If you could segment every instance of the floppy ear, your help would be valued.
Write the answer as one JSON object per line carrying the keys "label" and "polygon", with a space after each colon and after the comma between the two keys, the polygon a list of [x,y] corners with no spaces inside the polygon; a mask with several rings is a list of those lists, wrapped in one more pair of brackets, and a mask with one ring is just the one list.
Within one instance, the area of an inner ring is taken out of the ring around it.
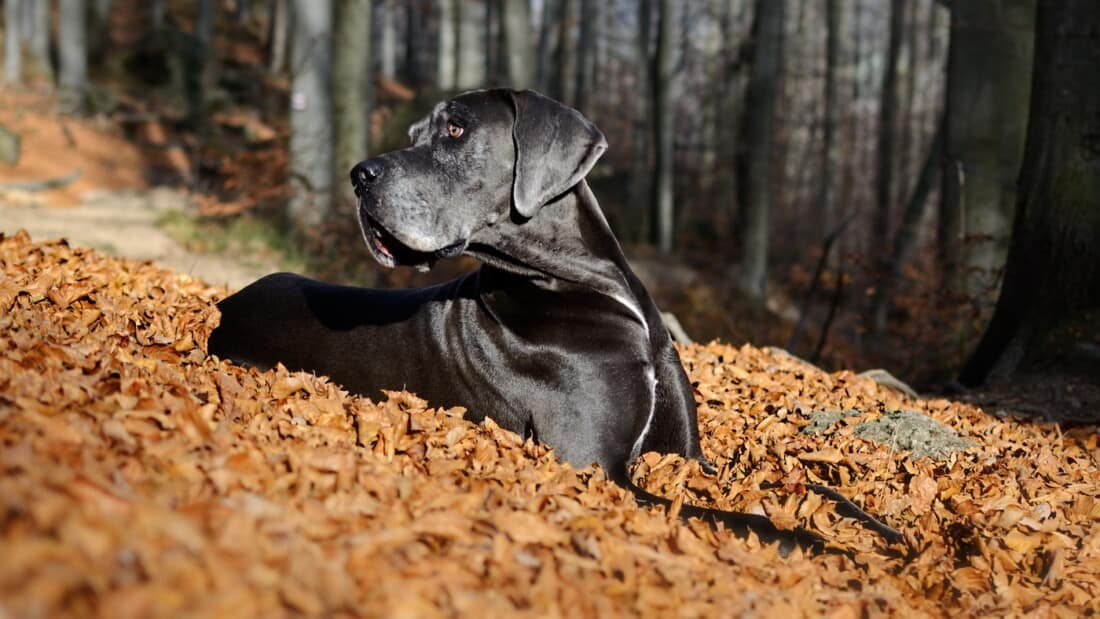
{"label": "floppy ear", "polygon": [[518,213],[525,217],[532,217],[541,206],[573,187],[588,173],[608,146],[603,133],[577,111],[534,91],[511,92],[515,113],[513,132],[515,159],[513,190],[513,203]]}

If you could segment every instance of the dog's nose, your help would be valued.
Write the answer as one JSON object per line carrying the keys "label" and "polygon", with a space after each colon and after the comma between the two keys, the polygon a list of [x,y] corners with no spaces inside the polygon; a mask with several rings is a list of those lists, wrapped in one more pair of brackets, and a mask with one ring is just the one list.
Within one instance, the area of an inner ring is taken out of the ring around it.
{"label": "dog's nose", "polygon": [[354,166],[351,172],[351,179],[353,184],[359,186],[365,186],[377,178],[382,174],[384,166],[382,159],[378,157],[366,160]]}

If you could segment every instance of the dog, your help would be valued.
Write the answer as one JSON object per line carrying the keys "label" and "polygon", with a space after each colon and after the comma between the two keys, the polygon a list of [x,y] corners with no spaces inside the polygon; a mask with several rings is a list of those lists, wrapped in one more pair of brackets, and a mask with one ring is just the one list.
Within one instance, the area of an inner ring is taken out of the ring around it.
{"label": "dog", "polygon": [[[222,321],[209,338],[209,351],[219,357],[264,369],[277,365],[324,374],[356,394],[375,395],[382,389],[408,389],[437,405],[466,407],[470,421],[492,418],[499,426],[551,446],[559,457],[579,467],[598,462],[610,479],[631,490],[642,504],[670,506],[670,502],[634,485],[627,468],[642,452],[675,453],[711,466],[702,458],[693,390],[655,304],[634,273],[584,178],[608,146],[603,134],[580,113],[533,91],[494,89],[466,93],[441,103],[409,129],[410,147],[359,162],[351,171],[361,232],[373,258],[386,267],[404,265],[426,270],[438,260],[465,254],[480,260],[480,269],[448,283],[422,289],[380,290],[332,285],[285,273],[269,275],[219,303]],[[817,551],[826,548],[821,537],[804,529],[780,530],[766,517],[683,505],[679,514],[721,523],[743,536],[752,531],[764,542],[779,542],[784,553],[797,546]],[[901,537],[825,487],[846,511],[895,541]]]}

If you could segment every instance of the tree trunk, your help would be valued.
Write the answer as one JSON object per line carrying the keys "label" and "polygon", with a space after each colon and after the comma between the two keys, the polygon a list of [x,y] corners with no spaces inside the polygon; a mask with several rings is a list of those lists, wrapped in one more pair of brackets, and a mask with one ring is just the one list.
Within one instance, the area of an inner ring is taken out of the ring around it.
{"label": "tree trunk", "polygon": [[486,1],[462,0],[457,5],[458,32],[457,39],[457,67],[455,89],[466,90],[478,88],[484,85],[486,77],[485,67],[486,49],[484,33],[484,26],[486,15]]}
{"label": "tree trunk", "polygon": [[534,51],[531,27],[531,17],[529,0],[505,0],[503,16],[508,63],[508,77],[511,87],[518,90],[530,88],[534,85]]}
{"label": "tree trunk", "polygon": [[743,254],[738,288],[751,299],[762,300],[766,291],[769,239],[769,218],[773,197],[771,173],[774,155],[773,131],[776,96],[779,90],[782,66],[785,0],[756,0],[754,22],[754,56],[746,97],[741,141],[744,145],[738,158],[738,181],[741,194],[740,207],[743,213]]}
{"label": "tree trunk", "polygon": [[189,111],[189,125],[204,131],[207,125],[206,101],[215,81],[215,64],[216,60],[213,44],[213,33],[216,7],[213,0],[199,0],[194,32],[195,40],[193,63],[193,70],[188,71],[189,83],[186,89]]}
{"label": "tree trunk", "polygon": [[53,71],[50,56],[51,31],[50,26],[50,0],[24,0],[32,15],[32,27],[30,37],[30,47],[31,54],[35,59],[39,69],[47,79],[52,81]]}
{"label": "tree trunk", "polygon": [[880,97],[877,141],[875,207],[872,218],[871,235],[867,245],[869,254],[875,257],[875,271],[872,276],[878,280],[889,270],[888,257],[889,246],[886,241],[890,236],[893,199],[893,181],[895,150],[895,121],[897,110],[897,84],[898,62],[904,30],[904,0],[891,0],[889,41]]}
{"label": "tree trunk", "polygon": [[942,122],[937,130],[911,196],[908,201],[896,234],[889,264],[889,273],[879,281],[872,298],[870,312],[872,333],[880,334],[885,330],[891,298],[898,282],[901,278],[904,265],[911,257],[919,236],[919,225],[924,213],[925,206],[942,159],[943,149],[943,126]]}
{"label": "tree trunk", "polygon": [[403,62],[403,73],[406,84],[415,89],[419,89],[424,79],[422,59],[422,51],[424,31],[424,27],[422,18],[423,0],[407,0],[403,4],[405,8],[406,23],[405,42],[405,52]]}
{"label": "tree trunk", "polygon": [[17,84],[21,83],[22,67],[21,40],[19,26],[22,0],[5,0],[4,7],[5,12],[4,49],[4,81],[10,84]]}
{"label": "tree trunk", "polygon": [[391,79],[396,76],[396,7],[394,0],[385,0],[381,6],[382,11],[381,18],[381,40],[379,45],[380,63],[380,72],[383,77]]}
{"label": "tree trunk", "polygon": [[331,205],[331,189],[333,162],[332,148],[331,49],[333,6],[331,0],[291,0],[290,8],[293,21],[290,61],[291,70],[290,99],[290,181],[292,193],[288,206],[288,223],[303,234],[313,229],[324,220]]}
{"label": "tree trunk", "polygon": [[550,69],[551,73],[549,90],[551,97],[568,104],[573,100],[568,93],[570,69],[572,65],[573,46],[571,42],[572,24],[571,20],[573,0],[558,0],[557,31],[557,38],[555,43],[553,65]]}
{"label": "tree trunk", "polygon": [[334,192],[334,205],[341,213],[355,203],[353,187],[348,180],[348,174],[354,165],[368,157],[372,66],[370,56],[370,39],[362,34],[371,31],[371,0],[336,0],[335,15],[335,27],[332,40],[333,50],[332,82],[333,90],[333,186],[339,189]]}
{"label": "tree trunk", "polygon": [[1045,335],[1062,320],[1073,316],[1076,312],[1100,306],[1100,161],[1100,141],[1081,136],[1100,136],[1100,81],[1095,79],[1100,52],[1100,4],[1092,0],[1046,0],[1038,3],[1034,64],[1026,145],[1019,181],[1019,194],[1004,281],[996,308],[982,339],[960,375],[960,381],[971,386],[1011,374],[1041,346]]}
{"label": "tree trunk", "polygon": [[[841,167],[841,146],[838,131],[843,118],[843,97],[839,82],[842,68],[841,44],[847,37],[844,8],[841,0],[826,0],[826,60],[824,86],[824,101],[825,107],[823,123],[822,171],[818,202],[820,206],[818,230],[825,236],[833,229],[840,217],[838,195],[839,185],[836,181]],[[834,265],[839,261],[830,260]]]}
{"label": "tree trunk", "polygon": [[656,163],[654,189],[651,201],[653,232],[652,242],[660,254],[670,254],[674,241],[673,189],[675,113],[673,93],[674,61],[675,3],[671,0],[661,0],[658,6],[658,35],[654,61],[656,69],[656,79],[652,89],[653,96],[655,152]]}
{"label": "tree trunk", "polygon": [[650,234],[648,206],[651,194],[650,146],[652,133],[652,120],[650,109],[652,82],[652,61],[649,49],[652,7],[651,0],[640,0],[638,7],[638,25],[635,54],[636,58],[634,94],[631,98],[633,106],[632,152],[628,212],[623,228],[630,240],[636,242],[647,240]]}
{"label": "tree trunk", "polygon": [[437,76],[436,87],[442,91],[449,91],[455,88],[457,53],[456,55],[457,9],[457,0],[439,0],[438,52],[437,57]]}
{"label": "tree trunk", "polygon": [[595,52],[595,39],[593,35],[596,24],[596,0],[580,0],[579,31],[577,45],[574,90],[574,107],[583,113],[591,117],[590,103],[592,93]]}
{"label": "tree trunk", "polygon": [[551,84],[552,78],[552,70],[551,66],[553,58],[556,27],[555,19],[557,3],[564,0],[543,0],[537,50],[537,64],[535,77],[539,90],[552,96]]}
{"label": "tree trunk", "polygon": [[271,73],[278,74],[284,71],[286,62],[288,37],[289,33],[289,0],[271,0],[270,9],[268,43],[268,68]]}
{"label": "tree trunk", "polygon": [[84,0],[59,0],[59,34],[58,38],[59,54],[59,104],[62,110],[69,113],[83,113],[87,87],[88,54],[86,44],[86,4]]}
{"label": "tree trunk", "polygon": [[979,306],[985,306],[984,319],[992,305],[1007,250],[1013,213],[1017,200],[1015,184],[1020,167],[1026,137],[1036,0],[985,0],[981,2],[957,2],[952,4],[950,46],[947,71],[945,156],[947,167],[943,176],[939,234],[940,252],[947,287],[962,292]]}

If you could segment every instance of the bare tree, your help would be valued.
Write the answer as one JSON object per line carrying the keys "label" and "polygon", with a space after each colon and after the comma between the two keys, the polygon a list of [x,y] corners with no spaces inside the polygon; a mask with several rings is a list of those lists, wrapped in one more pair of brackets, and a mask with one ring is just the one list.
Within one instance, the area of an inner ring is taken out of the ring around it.
{"label": "bare tree", "polygon": [[1052,328],[1079,312],[1100,307],[1100,176],[1100,159],[1096,141],[1081,138],[1100,134],[1100,81],[1096,80],[1096,59],[1100,44],[1100,4],[1092,0],[1044,0],[1037,4],[1035,50],[1025,152],[1019,179],[1020,190],[1003,284],[994,314],[978,346],[959,376],[964,385],[977,385],[989,378],[1010,375],[1041,347]]}
{"label": "bare tree", "polygon": [[369,147],[370,90],[371,78],[370,39],[362,34],[371,31],[371,0],[336,0],[333,41],[333,146],[335,165],[333,169],[333,185],[341,189],[335,193],[337,207],[354,203],[355,199],[351,184],[347,182],[348,173],[355,164],[368,157]]}
{"label": "bare tree", "polygon": [[392,79],[396,76],[396,6],[394,0],[385,0],[381,5],[380,23],[381,27],[381,35],[379,45],[379,63],[381,76]]}
{"label": "bare tree", "polygon": [[897,111],[897,85],[898,63],[904,29],[904,0],[891,0],[890,10],[888,48],[879,101],[879,108],[876,157],[875,207],[873,213],[868,250],[874,256],[875,264],[875,277],[879,277],[889,269],[887,257],[888,245],[884,240],[890,237],[893,196],[893,186],[895,151],[895,122]]}
{"label": "bare tree", "polygon": [[754,45],[753,64],[745,97],[745,109],[742,126],[742,148],[738,158],[738,179],[741,201],[744,246],[738,288],[750,298],[763,300],[766,290],[769,248],[770,212],[773,205],[772,162],[774,155],[773,131],[776,99],[782,72],[783,36],[785,0],[756,0],[753,30]]}
{"label": "bare tree", "polygon": [[675,90],[673,83],[675,69],[673,51],[675,47],[673,37],[676,30],[675,3],[671,0],[661,0],[658,6],[658,35],[654,61],[656,69],[653,89],[654,132],[656,149],[656,164],[654,190],[651,201],[652,217],[653,243],[661,254],[671,253],[674,239],[673,187],[674,163],[675,110],[673,94]]}
{"label": "bare tree", "polygon": [[281,73],[285,68],[288,44],[290,15],[289,0],[270,0],[268,21],[269,27],[267,40],[268,60],[268,71],[276,74]]}
{"label": "bare tree", "polygon": [[463,0],[457,3],[457,40],[455,89],[466,90],[481,87],[486,79],[485,63],[486,51],[484,32],[484,25],[486,17],[486,4],[484,0]]}
{"label": "bare tree", "polygon": [[22,0],[5,0],[4,9],[5,13],[4,50],[4,81],[10,84],[17,84],[21,82],[22,66],[21,43],[21,30],[19,26],[20,20]]}
{"label": "bare tree", "polygon": [[591,114],[590,105],[590,92],[594,85],[595,57],[596,37],[594,36],[597,23],[597,0],[580,0],[579,31],[577,43],[573,106],[587,114]]}
{"label": "bare tree", "polygon": [[505,0],[503,18],[508,61],[508,77],[511,87],[517,89],[525,89],[534,86],[535,56],[534,44],[531,28],[531,17],[529,0]]}
{"label": "bare tree", "polygon": [[290,181],[292,193],[287,212],[288,223],[305,233],[323,221],[331,204],[332,156],[331,45],[333,7],[332,0],[291,0],[290,8],[293,21],[290,55],[291,88],[290,95]]}
{"label": "bare tree", "polygon": [[50,0],[24,0],[29,24],[27,35],[29,42],[29,50],[36,63],[36,68],[48,79],[52,78],[53,72],[50,57]]}
{"label": "bare tree", "polygon": [[457,0],[439,0],[438,52],[437,57],[437,75],[436,88],[445,91],[456,88],[457,47]]}
{"label": "bare tree", "polygon": [[58,38],[59,64],[60,105],[64,111],[78,113],[83,111],[87,89],[88,53],[86,42],[86,22],[87,6],[85,0],[59,0],[59,34]]}
{"label": "bare tree", "polygon": [[652,15],[652,0],[640,0],[638,4],[634,79],[635,87],[632,114],[632,150],[629,197],[630,214],[627,218],[627,238],[636,241],[648,240],[649,230],[649,216],[648,207],[651,197],[651,187],[650,148],[652,140],[651,91],[654,80],[650,47]]}

